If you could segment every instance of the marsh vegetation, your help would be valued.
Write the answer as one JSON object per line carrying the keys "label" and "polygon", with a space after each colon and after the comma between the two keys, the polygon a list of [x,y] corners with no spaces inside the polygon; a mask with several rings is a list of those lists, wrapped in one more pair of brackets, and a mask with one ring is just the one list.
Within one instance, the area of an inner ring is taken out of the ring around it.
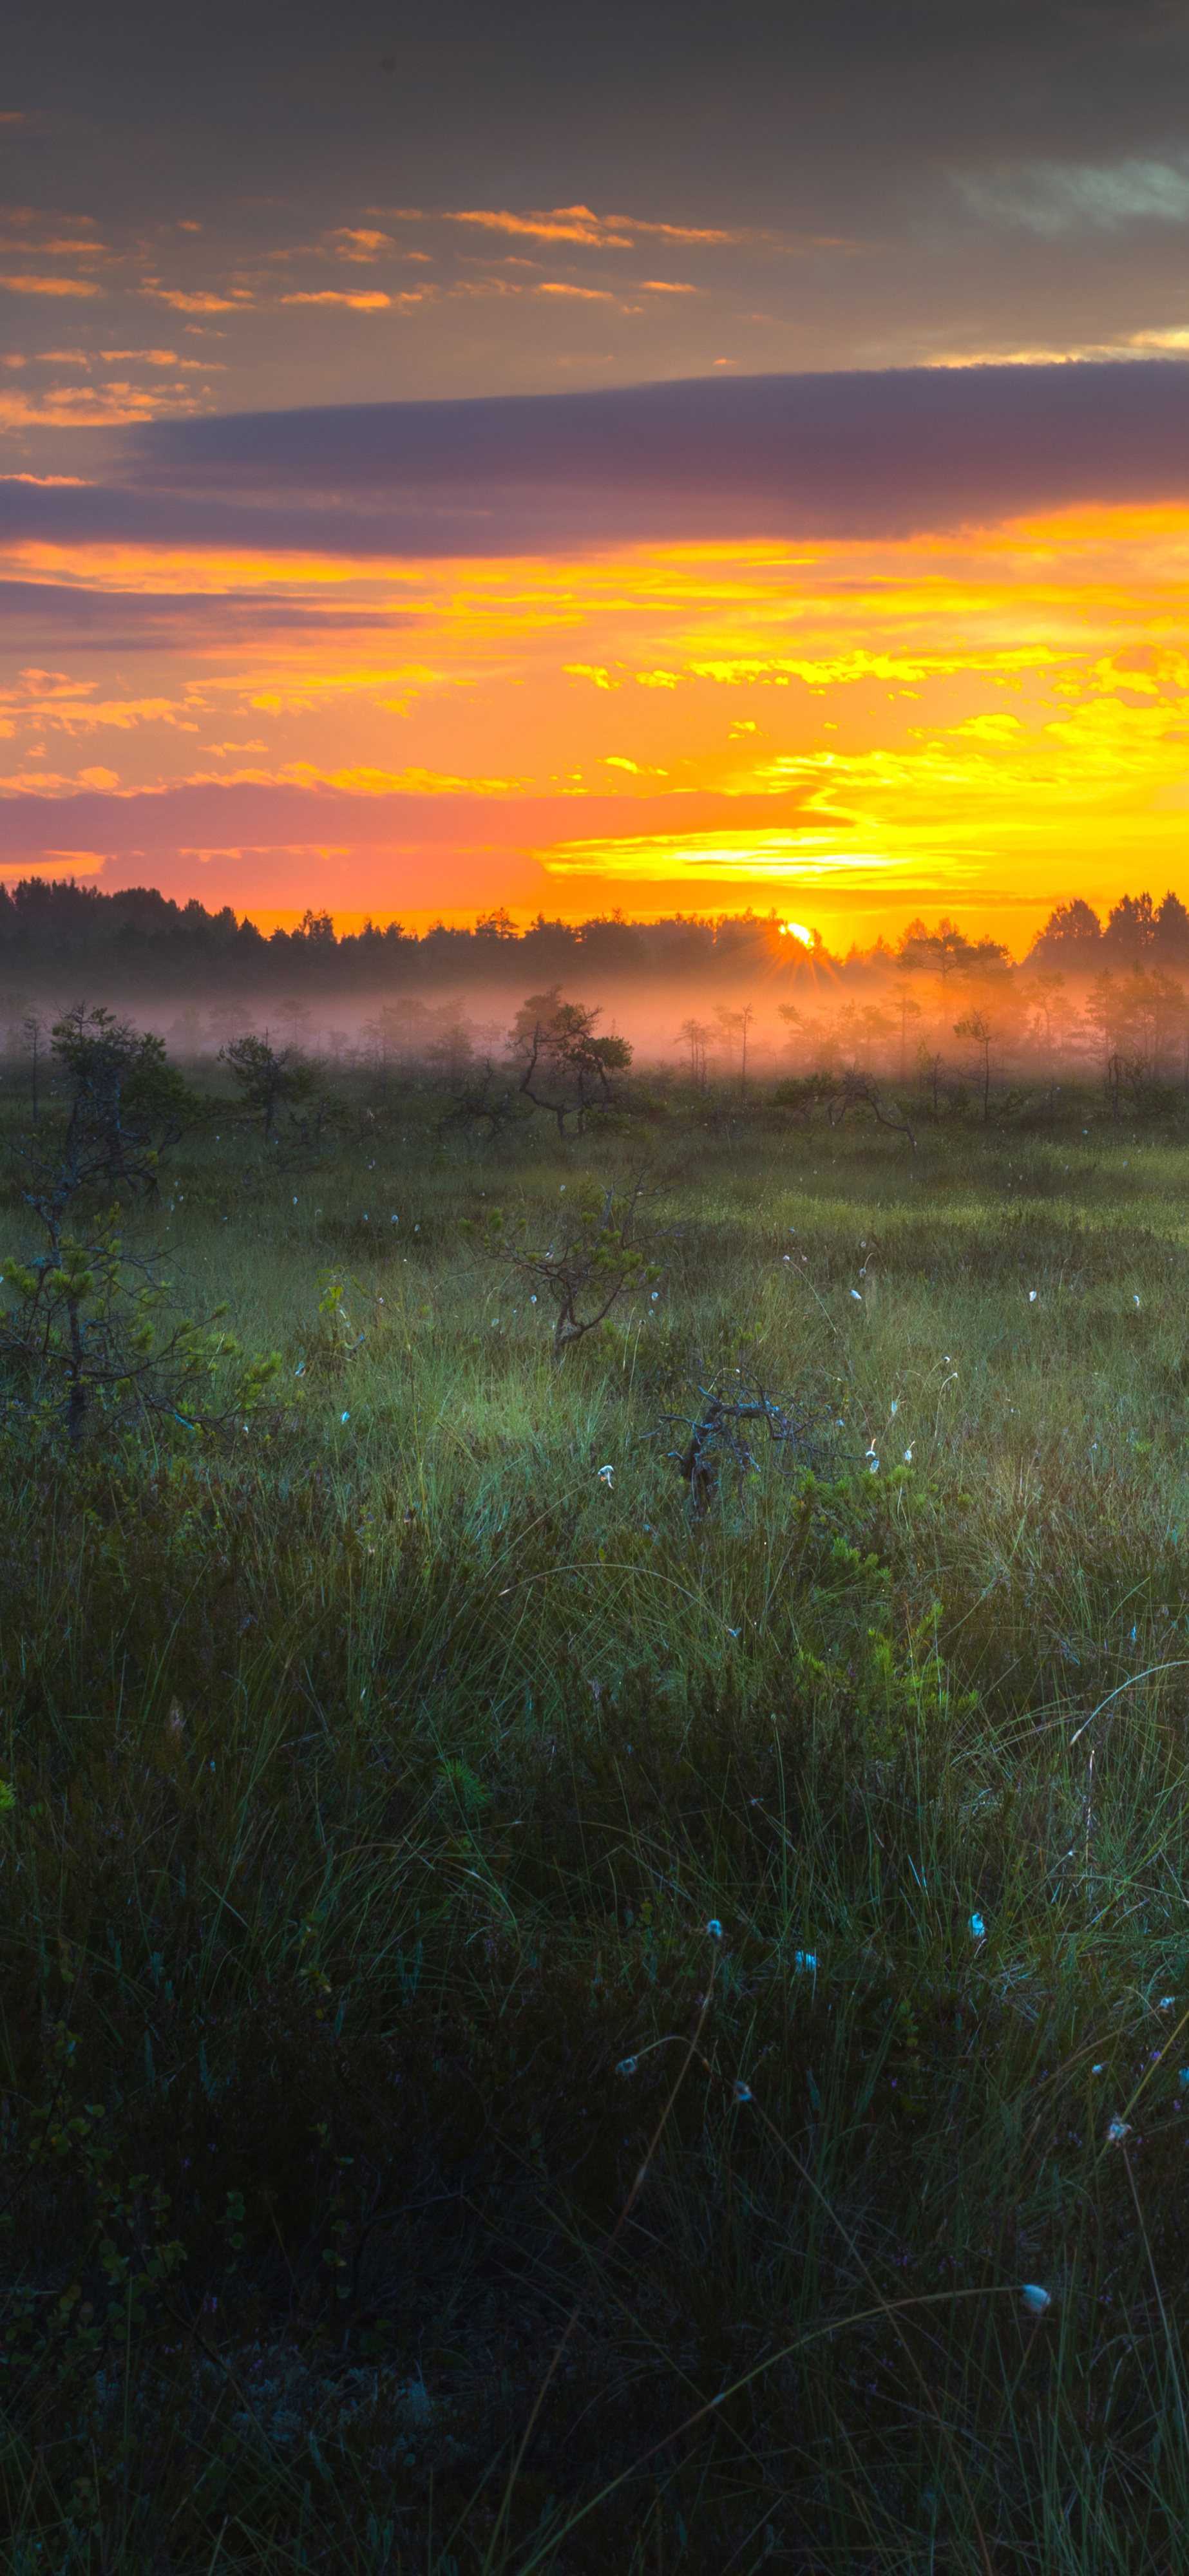
{"label": "marsh vegetation", "polygon": [[[11,1117],[5,1191],[2,1560],[0,2475],[13,2567],[551,2576],[598,2570],[1174,2569],[1186,2530],[1184,2161],[1189,2134],[1187,1126],[1174,1099],[1120,1121],[1100,1086],[912,1113],[918,1144],[817,1097],[642,1086],[576,1137],[547,1111],[492,1133],[450,1123],[448,1094],[360,1067],[319,1122],[303,1097],[273,1117],[225,1062],[192,1117],[145,1079],[123,1169],[84,1172],[44,1274],[28,1168],[65,1150],[78,1086],[62,1057]],[[71,1283],[96,1356],[81,1419],[20,1318]],[[564,1261],[573,1314],[593,1329],[557,1335]]]}

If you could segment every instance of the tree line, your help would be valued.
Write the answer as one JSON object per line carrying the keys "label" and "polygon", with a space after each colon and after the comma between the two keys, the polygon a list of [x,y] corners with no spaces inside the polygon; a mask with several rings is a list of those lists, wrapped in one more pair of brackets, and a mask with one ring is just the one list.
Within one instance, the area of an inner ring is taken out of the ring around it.
{"label": "tree line", "polygon": [[1157,905],[1147,891],[1137,896],[1125,895],[1112,907],[1104,924],[1086,900],[1077,897],[1058,904],[1033,944],[1028,963],[1052,965],[1079,973],[1100,966],[1189,965],[1189,911],[1171,889]]}
{"label": "tree line", "polygon": [[[951,975],[1010,970],[1013,961],[1002,941],[971,938],[945,916],[931,929],[920,918],[909,922],[895,947],[882,937],[868,950],[833,956],[817,931],[805,942],[788,934],[776,913],[674,914],[630,922],[618,909],[577,922],[538,916],[521,930],[504,906],[482,913],[468,927],[436,923],[420,933],[396,920],[338,934],[330,911],[307,909],[297,926],[265,933],[229,905],[209,911],[195,897],[181,903],[149,886],[109,893],[75,880],[30,877],[0,887],[0,1003],[71,981],[122,995],[162,997],[304,995],[312,1003],[384,991],[410,996],[504,986],[563,986],[577,977],[712,991],[758,979],[806,994],[825,993],[850,971],[927,970],[946,984]],[[1171,890],[1157,903],[1148,892],[1120,897],[1103,919],[1082,896],[1057,903],[1024,960],[1025,967],[1081,976],[1103,971],[1189,967],[1189,910]]]}
{"label": "tree line", "polygon": [[337,934],[331,913],[307,909],[298,926],[265,933],[229,906],[210,912],[194,897],[182,904],[148,886],[111,893],[72,881],[28,878],[0,888],[0,983],[31,985],[66,975],[124,994],[221,992],[262,994],[281,989],[328,997],[402,988],[562,982],[575,973],[684,981],[736,979],[771,964],[784,948],[789,965],[814,967],[798,943],[784,939],[777,916],[675,914],[644,923],[628,922],[619,910],[574,923],[539,915],[521,931],[503,906],[480,915],[469,928],[436,923],[420,933],[396,921]]}

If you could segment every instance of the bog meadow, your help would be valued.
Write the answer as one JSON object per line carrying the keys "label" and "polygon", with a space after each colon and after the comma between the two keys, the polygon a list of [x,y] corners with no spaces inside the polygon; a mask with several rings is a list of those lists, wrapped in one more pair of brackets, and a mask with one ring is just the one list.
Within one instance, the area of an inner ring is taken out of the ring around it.
{"label": "bog meadow", "polygon": [[968,1025],[966,1080],[864,1064],[853,1046],[758,1075],[693,1039],[664,1067],[520,979],[511,1054],[482,1065],[341,1047],[331,1070],[265,1020],[187,1056],[146,1005],[27,1011],[4,1066],[0,1419],[0,2480],[13,2569],[511,2576],[746,2570],[1167,2571],[1185,2563],[1188,2053],[1189,1105],[1178,1069],[1122,1047],[1009,1072]]}

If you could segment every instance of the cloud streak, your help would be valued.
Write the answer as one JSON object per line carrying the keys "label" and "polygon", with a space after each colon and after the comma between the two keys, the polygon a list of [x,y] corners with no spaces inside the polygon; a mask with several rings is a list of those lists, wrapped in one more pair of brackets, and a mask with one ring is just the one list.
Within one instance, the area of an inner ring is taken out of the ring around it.
{"label": "cloud streak", "polygon": [[0,543],[189,545],[325,551],[358,557],[492,556],[656,542],[711,542],[745,537],[888,538],[1088,505],[1149,504],[1189,494],[1189,364],[1173,359],[700,380],[592,392],[371,405],[156,421],[107,446],[104,478],[67,487],[0,480]]}
{"label": "cloud streak", "polygon": [[95,298],[104,291],[92,281],[26,273],[0,273],[0,288],[15,294],[40,296],[52,298]]}
{"label": "cloud streak", "polygon": [[440,221],[550,242],[565,242],[583,246],[631,250],[638,235],[691,245],[735,246],[767,237],[753,228],[723,228],[682,226],[627,216],[601,217],[583,205],[524,215],[489,209],[445,210],[393,209],[392,220]]}
{"label": "cloud streak", "polygon": [[1184,225],[1189,218],[1189,169],[1182,163],[1137,156],[1110,164],[1084,165],[1045,162],[983,174],[967,174],[960,183],[963,200],[975,214],[1000,225],[1056,236],[1090,228],[1110,232],[1135,224]]}

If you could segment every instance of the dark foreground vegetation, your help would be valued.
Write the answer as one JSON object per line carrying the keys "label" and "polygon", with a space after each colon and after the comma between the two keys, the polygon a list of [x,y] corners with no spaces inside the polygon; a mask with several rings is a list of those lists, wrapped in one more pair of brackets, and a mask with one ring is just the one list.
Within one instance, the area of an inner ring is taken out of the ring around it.
{"label": "dark foreground vegetation", "polygon": [[1174,2570],[1186,2556],[1189,2048],[1187,1125],[1173,1095],[1141,1124],[1096,1089],[912,1113],[917,1145],[810,1085],[780,1103],[630,1094],[579,1137],[532,1109],[495,1132],[466,1127],[431,1090],[352,1076],[331,1117],[238,1080],[197,1108],[163,1060],[81,1019],[58,1045],[52,1094],[12,1112],[4,1188],[0,1571],[0,2516],[13,2569],[581,2576],[597,2570]]}

